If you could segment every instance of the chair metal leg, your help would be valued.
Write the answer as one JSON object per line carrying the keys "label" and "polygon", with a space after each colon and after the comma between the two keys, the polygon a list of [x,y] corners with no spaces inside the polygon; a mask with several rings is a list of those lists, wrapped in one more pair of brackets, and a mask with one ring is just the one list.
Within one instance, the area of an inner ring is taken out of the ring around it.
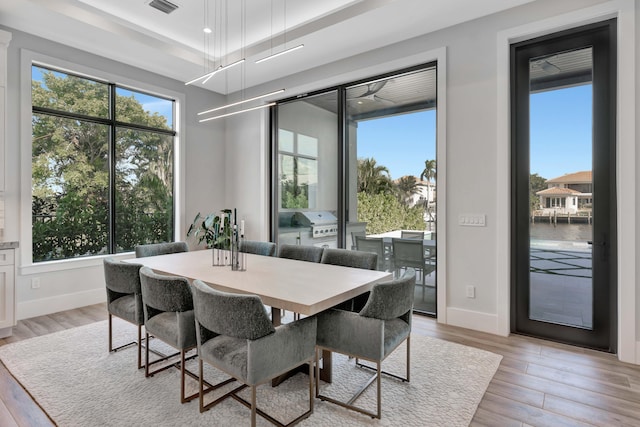
{"label": "chair metal leg", "polygon": [[[220,397],[206,405],[204,403],[204,396],[208,393],[213,391],[231,382],[236,381],[233,377],[227,379],[217,384],[212,385],[205,381],[204,378],[203,359],[199,357],[198,359],[199,363],[199,407],[200,413],[203,413],[227,398],[230,397],[232,392],[236,392],[246,388],[246,385],[242,385],[230,392],[225,393],[222,397]],[[203,388],[206,383],[207,389]]]}
{"label": "chair metal leg", "polygon": [[[316,346],[316,386],[315,387],[316,391],[315,396],[323,401],[327,401],[352,410],[368,415],[373,418],[381,418],[382,395],[381,390],[381,380],[382,374],[386,375],[404,382],[409,382],[410,376],[410,335],[406,340],[407,351],[406,360],[407,364],[406,369],[406,378],[382,370],[382,360],[375,361],[376,367],[365,365],[360,363],[358,358],[356,358],[356,366],[376,371],[375,373],[349,400],[345,402],[337,400],[325,395],[320,394],[319,387],[319,382],[317,378],[319,374],[319,352],[322,351],[322,347]],[[366,390],[376,380],[377,398],[377,409],[375,413],[354,405],[355,402]],[[372,359],[370,362],[374,362]]]}
{"label": "chair metal leg", "polygon": [[142,338],[141,333],[142,325],[138,325],[138,332],[137,341],[132,341],[114,348],[113,345],[113,317],[111,313],[108,313],[108,352],[116,352],[122,349],[127,348],[133,345],[137,345],[138,349],[137,353],[138,353],[137,363],[138,369],[143,368],[141,358],[142,360],[141,352]]}
{"label": "chair metal leg", "polygon": [[149,369],[149,336],[148,332],[145,331],[145,340],[147,344],[145,347],[145,377],[149,377],[150,376]]}
{"label": "chair metal leg", "polygon": [[243,384],[219,398],[217,402],[222,400],[229,396],[251,410],[251,425],[255,426],[257,415],[259,415],[276,426],[283,427],[292,426],[297,424],[304,419],[308,418],[313,413],[314,407],[313,384],[313,370],[314,360],[318,355],[314,355],[310,359],[306,361],[308,363],[309,383],[309,409],[287,424],[284,424],[267,413],[257,407],[256,388],[258,387],[255,384],[251,386],[251,397],[250,402],[237,394],[238,392],[247,387],[247,385]]}
{"label": "chair metal leg", "polygon": [[410,335],[409,335],[406,340],[406,381],[410,383]]}
{"label": "chair metal leg", "polygon": [[111,352],[113,351],[112,344],[112,316],[110,312],[108,315],[108,351]]}
{"label": "chair metal leg", "polygon": [[252,386],[251,387],[251,426],[254,427],[256,426],[256,386],[254,385]]}
{"label": "chair metal leg", "polygon": [[[138,362],[138,369],[140,369],[143,367],[142,364],[142,348],[141,344],[142,338],[142,325],[138,325],[138,332],[137,330],[138,340],[137,356]],[[145,347],[148,347],[149,344],[147,340],[145,343]]]}
{"label": "chair metal leg", "polygon": [[[198,391],[188,396],[185,396],[185,390],[186,386],[185,377],[187,374],[192,377],[197,377],[186,369],[185,364],[185,358],[186,350],[183,348],[180,352],[181,356],[180,364],[181,376],[181,403],[185,403],[190,401],[200,396],[200,392]],[[201,376],[197,378],[199,382],[203,382]]]}
{"label": "chair metal leg", "polygon": [[382,374],[381,367],[381,363],[379,360],[377,363],[377,372],[376,376],[377,382],[377,418],[381,420],[381,378]]}

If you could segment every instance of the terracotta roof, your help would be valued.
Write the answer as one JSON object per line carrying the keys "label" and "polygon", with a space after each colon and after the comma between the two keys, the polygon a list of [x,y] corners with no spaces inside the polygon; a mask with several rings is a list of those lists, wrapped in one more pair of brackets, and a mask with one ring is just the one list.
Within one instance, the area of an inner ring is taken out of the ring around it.
{"label": "terracotta roof", "polygon": [[578,172],[563,175],[563,176],[551,179],[546,181],[548,183],[592,183],[592,171],[582,171]]}
{"label": "terracotta roof", "polygon": [[407,178],[414,177],[416,181],[416,185],[429,186],[434,186],[435,182],[433,179],[429,185],[429,182],[425,180],[420,180],[417,176],[411,175],[405,175],[401,177],[392,181],[395,183],[399,183],[402,178]]}
{"label": "terracotta roof", "polygon": [[536,192],[536,195],[559,195],[563,196],[565,195],[582,194],[581,192],[569,188],[565,188],[554,187],[546,189]]}

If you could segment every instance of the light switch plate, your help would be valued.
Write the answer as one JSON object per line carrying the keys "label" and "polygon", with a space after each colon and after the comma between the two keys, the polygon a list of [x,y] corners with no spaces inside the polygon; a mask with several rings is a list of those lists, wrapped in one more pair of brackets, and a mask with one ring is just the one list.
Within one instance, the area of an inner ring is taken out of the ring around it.
{"label": "light switch plate", "polygon": [[459,214],[459,226],[471,226],[482,227],[486,226],[486,214]]}

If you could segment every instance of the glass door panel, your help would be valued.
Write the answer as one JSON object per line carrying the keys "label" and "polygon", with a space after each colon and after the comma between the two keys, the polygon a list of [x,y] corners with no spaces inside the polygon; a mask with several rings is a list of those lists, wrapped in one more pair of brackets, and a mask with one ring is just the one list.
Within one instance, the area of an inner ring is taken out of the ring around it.
{"label": "glass door panel", "polygon": [[417,271],[416,290],[414,308],[418,311],[436,315],[436,66],[357,84],[346,88],[346,132],[348,144],[347,162],[348,168],[346,243],[351,249],[378,252],[378,269],[401,274],[406,267],[397,262],[393,253],[393,239],[404,237],[410,231],[424,242],[424,252],[414,265],[425,266]]}
{"label": "glass door panel", "polygon": [[277,107],[277,140],[275,146],[277,154],[278,182],[276,187],[278,208],[277,231],[276,239],[279,244],[298,244],[337,248],[338,244],[338,147],[337,92],[331,91],[322,94],[280,104]]}
{"label": "glass door panel", "polygon": [[[530,288],[529,315],[532,320],[554,323],[583,328],[593,328],[592,248],[593,235],[592,224],[593,217],[592,140],[592,47],[582,49],[543,56],[530,59],[530,187],[531,191],[530,218]],[[552,84],[553,77],[570,66],[580,69],[580,78],[569,85],[556,83]]]}

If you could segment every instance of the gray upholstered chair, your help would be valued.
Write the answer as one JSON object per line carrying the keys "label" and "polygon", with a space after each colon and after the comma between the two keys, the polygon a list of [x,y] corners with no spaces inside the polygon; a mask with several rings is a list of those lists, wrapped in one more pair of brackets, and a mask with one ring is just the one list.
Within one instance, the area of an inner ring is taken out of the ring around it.
{"label": "gray upholstered chair", "polygon": [[[355,268],[359,268],[371,270],[376,270],[378,263],[378,256],[376,253],[355,251],[344,249],[337,249],[325,248],[321,261],[321,263]],[[335,307],[346,310],[357,311],[363,307],[368,297],[368,293],[365,293]]]}
{"label": "gray upholstered chair", "polygon": [[278,255],[280,258],[284,258],[312,262],[320,262],[324,249],[325,248],[308,245],[302,245],[282,244]]}
{"label": "gray upholstered chair", "polygon": [[177,242],[159,243],[153,244],[137,245],[135,248],[136,257],[138,258],[145,257],[168,254],[190,251],[186,242],[179,241]]}
{"label": "gray upholstered chair", "polygon": [[243,240],[239,250],[241,252],[259,255],[266,256],[275,256],[276,252],[276,244],[272,242],[267,242],[248,240]]}
{"label": "gray upholstered chair", "polygon": [[377,265],[376,269],[382,271],[386,271],[388,266],[387,267],[388,260],[385,254],[383,238],[380,238],[356,236],[355,240],[356,244],[356,251],[369,252],[377,254]]}
{"label": "gray upholstered chair", "polygon": [[[375,418],[381,418],[381,377],[382,373],[407,382],[410,380],[410,338],[415,282],[415,270],[407,269],[402,277],[389,282],[379,283],[373,286],[367,303],[359,313],[333,309],[320,313],[317,317],[316,378],[320,374],[318,361],[321,351],[328,350],[355,357],[357,366],[368,367],[359,363],[359,358],[376,364],[376,374],[346,403],[320,393],[320,386],[316,381],[316,397],[365,414]],[[402,377],[382,371],[381,363],[404,341],[406,341],[406,377]],[[375,379],[377,386],[377,409],[375,413],[357,406],[353,404]],[[334,381],[340,380],[334,377]]]}
{"label": "gray upholstered chair", "polygon": [[[201,382],[203,375],[203,361],[237,379],[243,385],[231,391],[226,395],[205,405],[203,398],[205,393],[203,385],[200,386],[200,412],[206,411],[227,397],[232,397],[251,408],[251,425],[256,426],[256,413],[277,425],[283,425],[266,413],[256,408],[256,387],[273,379],[305,363],[309,363],[309,409],[290,424],[293,424],[309,416],[313,411],[313,363],[316,338],[316,320],[314,316],[274,328],[260,298],[254,295],[245,295],[220,292],[198,280],[194,280],[193,285],[196,330]],[[236,394],[248,385],[251,389],[251,403]]]}
{"label": "gray upholstered chair", "polygon": [[377,266],[377,261],[378,255],[374,253],[354,251],[345,249],[341,249],[325,248],[321,259],[321,263],[330,264],[363,269],[375,270]]}
{"label": "gray upholstered chair", "polygon": [[[319,263],[323,255],[324,248],[310,245],[303,245],[281,244],[278,256],[277,257],[302,261]],[[300,313],[294,313],[294,320],[300,320]],[[282,315],[284,318],[284,310]]]}
{"label": "gray upholstered chair", "polygon": [[406,239],[413,239],[424,240],[424,231],[418,231],[402,230],[401,233],[401,237],[399,238]]}
{"label": "gray upholstered chair", "polygon": [[[110,258],[105,258],[103,262],[107,297],[108,323],[108,346],[109,352],[114,352],[132,345],[137,344],[138,350],[138,369],[143,368],[141,355],[142,341],[142,327],[144,323],[141,288],[139,272],[142,266],[141,264],[126,263]],[[116,316],[137,326],[138,331],[137,342],[135,341],[113,348],[113,339],[112,316]]]}
{"label": "gray upholstered chair", "polygon": [[[151,335],[178,350],[180,356],[181,384],[181,402],[184,403],[198,397],[198,392],[185,397],[185,373],[198,380],[198,377],[185,369],[186,352],[196,347],[196,337],[192,294],[190,286],[186,278],[174,276],[159,275],[147,267],[141,267],[140,274],[143,306],[144,312],[145,330],[147,341]],[[146,346],[145,357],[145,376],[150,376],[176,365],[169,364],[150,372],[150,366],[177,355],[178,353],[149,362],[149,346]]]}

